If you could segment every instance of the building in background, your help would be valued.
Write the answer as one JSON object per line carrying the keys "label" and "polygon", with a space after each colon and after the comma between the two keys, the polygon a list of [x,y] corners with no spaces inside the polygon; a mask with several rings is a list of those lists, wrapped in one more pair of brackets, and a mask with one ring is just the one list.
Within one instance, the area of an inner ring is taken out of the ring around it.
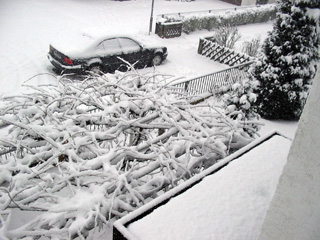
{"label": "building in background", "polygon": [[267,4],[276,3],[276,0],[221,0],[225,2],[226,2],[239,6],[258,5]]}

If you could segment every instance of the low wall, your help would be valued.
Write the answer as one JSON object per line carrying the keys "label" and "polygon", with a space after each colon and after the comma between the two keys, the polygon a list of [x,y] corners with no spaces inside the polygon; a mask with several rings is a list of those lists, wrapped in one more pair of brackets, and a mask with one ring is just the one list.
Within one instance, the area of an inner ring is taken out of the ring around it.
{"label": "low wall", "polygon": [[320,240],[320,209],[319,205],[320,195],[320,165],[319,161],[320,151],[320,130],[319,126],[320,112],[320,94],[320,70],[319,75],[315,79],[309,96],[299,122],[297,131],[289,153],[287,164],[285,166],[275,194],[265,219],[259,240],[280,239],[300,240],[304,239],[313,240]]}

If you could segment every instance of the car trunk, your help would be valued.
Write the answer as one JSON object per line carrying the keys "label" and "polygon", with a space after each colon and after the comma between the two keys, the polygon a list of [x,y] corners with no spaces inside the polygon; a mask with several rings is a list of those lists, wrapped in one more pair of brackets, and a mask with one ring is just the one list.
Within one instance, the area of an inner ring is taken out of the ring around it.
{"label": "car trunk", "polygon": [[51,45],[50,46],[50,51],[49,51],[52,58],[53,58],[59,62],[63,64],[65,64],[64,60],[67,56],[62,53],[55,48]]}

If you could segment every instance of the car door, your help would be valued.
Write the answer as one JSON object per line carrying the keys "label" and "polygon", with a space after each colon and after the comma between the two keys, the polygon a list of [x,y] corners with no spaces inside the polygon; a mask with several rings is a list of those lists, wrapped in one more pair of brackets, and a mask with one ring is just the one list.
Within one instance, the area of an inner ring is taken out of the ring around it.
{"label": "car door", "polygon": [[122,38],[118,38],[120,43],[123,54],[122,55],[123,59],[131,64],[136,66],[137,67],[143,67],[145,64],[146,66],[146,60],[145,55],[146,55],[145,51],[146,51],[139,43],[132,39],[124,37],[120,37]]}
{"label": "car door", "polygon": [[110,68],[111,72],[119,68],[119,67],[124,63],[118,58],[122,56],[122,52],[120,44],[117,38],[109,38],[111,39],[106,39],[101,42],[97,47],[98,54],[102,61],[104,66],[107,68]]}

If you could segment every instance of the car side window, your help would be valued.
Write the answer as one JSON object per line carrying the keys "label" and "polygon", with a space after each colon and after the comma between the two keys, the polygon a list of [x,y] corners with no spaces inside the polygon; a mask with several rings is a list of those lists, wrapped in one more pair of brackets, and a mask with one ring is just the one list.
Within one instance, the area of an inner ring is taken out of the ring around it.
{"label": "car side window", "polygon": [[118,40],[119,39],[114,38],[112,39],[108,39],[103,41],[98,45],[96,49],[100,52],[102,52],[108,54],[120,54],[122,53],[120,44]]}
{"label": "car side window", "polygon": [[141,50],[141,46],[138,43],[131,39],[127,38],[119,38],[119,40],[123,53],[137,52]]}

